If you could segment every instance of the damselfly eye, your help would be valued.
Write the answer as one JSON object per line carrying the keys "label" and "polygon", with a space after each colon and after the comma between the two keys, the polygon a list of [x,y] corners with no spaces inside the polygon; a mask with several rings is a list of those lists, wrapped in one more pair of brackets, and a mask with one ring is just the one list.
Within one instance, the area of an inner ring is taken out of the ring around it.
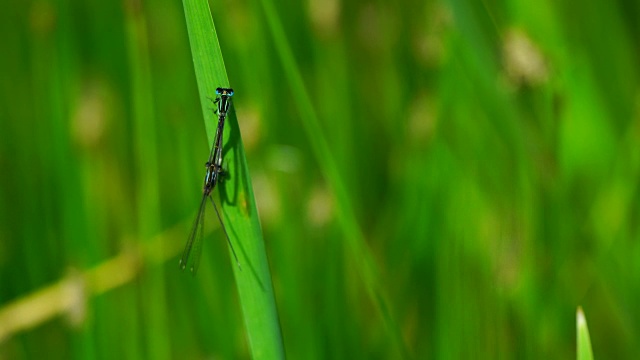
{"label": "damselfly eye", "polygon": [[223,90],[222,88],[217,88],[216,91],[216,95],[218,95],[222,94]]}

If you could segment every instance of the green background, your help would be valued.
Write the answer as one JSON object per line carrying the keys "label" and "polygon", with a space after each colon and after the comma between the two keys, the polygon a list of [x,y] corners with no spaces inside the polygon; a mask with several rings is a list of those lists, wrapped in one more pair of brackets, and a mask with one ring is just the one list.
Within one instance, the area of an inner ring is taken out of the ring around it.
{"label": "green background", "polygon": [[[640,353],[640,88],[639,84],[640,4],[636,1],[431,1],[223,0],[210,3],[231,86],[269,257],[285,350],[289,359],[496,358],[572,358],[576,356],[576,307],[582,306],[588,320],[595,359],[636,358]],[[226,242],[210,210],[200,270],[196,278],[178,270],[178,260],[199,200],[208,149],[198,93],[181,1],[5,0],[0,9],[0,331],[0,358],[235,359],[250,356]],[[7,314],[21,304],[25,314],[44,314],[25,328],[7,333]],[[322,128],[309,139],[300,91],[306,91]],[[283,29],[298,69],[278,55],[283,39],[271,36],[274,20]],[[344,224],[351,215],[367,247],[359,248]],[[320,139],[328,144],[332,160],[319,158],[313,144]],[[336,178],[345,188],[350,209],[334,191]],[[335,161],[338,173],[327,177],[323,161]],[[57,284],[65,285],[51,297],[42,289]],[[305,88],[289,85],[299,70]],[[368,275],[373,276],[378,291],[372,296]],[[277,16],[263,10],[271,3]]]}

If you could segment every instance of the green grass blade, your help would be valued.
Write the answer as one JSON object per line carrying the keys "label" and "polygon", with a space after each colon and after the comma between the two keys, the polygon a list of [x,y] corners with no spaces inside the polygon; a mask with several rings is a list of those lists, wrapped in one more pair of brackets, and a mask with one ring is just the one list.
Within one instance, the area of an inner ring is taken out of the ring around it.
{"label": "green grass blade", "polygon": [[346,242],[351,252],[353,261],[364,281],[365,288],[372,302],[376,307],[395,343],[400,354],[405,358],[409,356],[400,331],[387,305],[388,301],[380,281],[379,271],[357,221],[354,208],[350,199],[347,188],[339,172],[338,167],[322,129],[317,115],[305,86],[280,20],[271,0],[261,0],[269,28],[288,81],[304,127],[314,155],[325,178],[331,187],[336,200],[339,222],[345,235]]}
{"label": "green grass blade", "polygon": [[[149,241],[152,235],[158,232],[160,227],[159,198],[159,181],[157,177],[159,163],[158,158],[158,144],[153,102],[151,67],[145,14],[138,8],[133,6],[127,8],[127,15],[126,28],[128,37],[129,65],[132,77],[132,95],[134,130],[136,145],[136,159],[139,179],[137,192],[138,230],[140,238]],[[146,274],[143,284],[143,298],[149,305],[147,311],[143,312],[145,323],[149,325],[145,336],[147,352],[151,358],[162,360],[170,359],[171,348],[169,343],[163,340],[169,335],[169,327],[167,303],[164,299],[166,288],[164,272],[162,268],[155,268]],[[132,354],[139,350],[132,347]]]}
{"label": "green grass blade", "polygon": [[[224,161],[231,177],[219,187],[221,202],[220,210],[230,238],[236,250],[242,269],[235,266],[235,260],[232,261],[249,343],[253,359],[284,359],[284,350],[270,272],[247,165],[235,112],[232,107],[227,120],[224,137]],[[212,105],[206,98],[215,95],[216,87],[229,87],[226,71],[207,0],[183,0],[183,3],[197,82],[209,143],[213,143],[216,125],[211,109]],[[237,95],[233,98],[241,103],[242,89],[235,89]],[[230,257],[234,259],[230,248]]]}
{"label": "green grass blade", "polygon": [[577,314],[577,360],[593,360],[593,356],[592,351],[590,338],[586,319],[583,311],[581,307],[578,307]]}

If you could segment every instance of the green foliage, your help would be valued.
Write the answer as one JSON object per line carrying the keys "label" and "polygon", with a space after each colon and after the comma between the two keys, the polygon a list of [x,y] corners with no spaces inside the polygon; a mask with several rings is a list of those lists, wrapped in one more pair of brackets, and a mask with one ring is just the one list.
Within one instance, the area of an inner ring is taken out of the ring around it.
{"label": "green foliage", "polygon": [[[250,179],[235,113],[231,112],[228,120],[229,127],[236,133],[232,135],[227,131],[223,143],[228,145],[229,150],[223,153],[224,159],[232,165],[227,169],[234,181],[234,197],[241,201],[223,201],[222,213],[232,241],[239,249],[239,260],[246,270],[242,271],[240,267],[235,267],[235,276],[244,317],[252,358],[257,359],[277,359],[284,358],[281,333],[268,263]],[[183,0],[192,53],[200,95],[204,99],[207,94],[215,94],[215,87],[229,87],[221,52],[207,1]],[[214,121],[206,121],[210,144],[214,144],[215,130]],[[209,103],[203,101],[203,112],[205,119],[210,119]],[[226,183],[220,183],[221,187],[229,188]]]}
{"label": "green foliage", "polygon": [[586,319],[583,310],[579,307],[577,311],[577,360],[593,360],[593,356],[591,347],[591,343]]}
{"label": "green foliage", "polygon": [[[590,334],[599,359],[636,358],[640,352],[638,212],[640,90],[638,8],[635,1],[541,2],[404,1],[400,2],[251,0],[117,1],[40,0],[33,2],[8,1],[0,13],[1,68],[0,95],[0,358],[275,358],[305,359],[474,358],[572,358],[577,351],[573,316],[577,303],[589,310]],[[219,85],[236,90],[226,133],[224,154],[231,176],[215,193],[243,269],[236,268],[212,209],[208,209],[202,258],[196,278],[178,269],[178,260],[201,196],[203,168],[216,127],[208,99]]]}
{"label": "green foliage", "polygon": [[354,261],[353,268],[359,272],[370,301],[374,303],[385,322],[392,339],[398,342],[399,351],[406,357],[404,345],[392,315],[388,313],[386,301],[379,278],[378,271],[358,224],[347,190],[339,172],[335,160],[319,122],[310,98],[306,89],[276,12],[270,0],[261,0],[273,39],[288,82],[294,97],[294,102],[298,108],[305,131],[311,145],[311,149],[324,177],[329,184],[336,202],[336,215],[347,243],[350,248],[350,256]]}

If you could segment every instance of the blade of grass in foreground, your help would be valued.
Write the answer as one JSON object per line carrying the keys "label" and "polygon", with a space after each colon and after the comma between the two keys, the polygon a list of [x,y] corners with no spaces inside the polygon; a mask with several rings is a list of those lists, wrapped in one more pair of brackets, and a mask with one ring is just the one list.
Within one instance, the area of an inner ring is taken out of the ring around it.
{"label": "blade of grass in foreground", "polygon": [[590,338],[586,320],[584,313],[581,307],[578,307],[577,312],[577,360],[593,360],[593,356],[591,346]]}
{"label": "blade of grass in foreground", "polygon": [[387,306],[387,298],[379,278],[379,271],[356,219],[355,212],[348,193],[328,144],[309,95],[306,90],[302,77],[296,63],[278,15],[271,0],[260,0],[265,13],[268,25],[296,104],[301,115],[300,117],[313,151],[324,177],[330,185],[336,200],[337,205],[339,223],[343,231],[357,268],[364,282],[365,289],[379,312],[388,331],[395,342],[399,355],[406,359],[410,357],[399,328],[390,310]]}
{"label": "blade of grass in foreground", "polygon": [[[231,178],[219,185],[221,198],[221,213],[231,241],[235,248],[242,270],[232,261],[247,334],[253,359],[284,359],[284,350],[270,272],[247,165],[235,112],[232,107],[227,119],[228,128],[223,138],[223,157]],[[216,87],[229,87],[227,75],[212,18],[207,0],[183,0],[183,3],[197,82],[209,143],[212,144],[215,134],[216,122],[210,108],[207,97],[214,96]],[[242,89],[235,89],[237,95],[238,103],[241,103]]]}

